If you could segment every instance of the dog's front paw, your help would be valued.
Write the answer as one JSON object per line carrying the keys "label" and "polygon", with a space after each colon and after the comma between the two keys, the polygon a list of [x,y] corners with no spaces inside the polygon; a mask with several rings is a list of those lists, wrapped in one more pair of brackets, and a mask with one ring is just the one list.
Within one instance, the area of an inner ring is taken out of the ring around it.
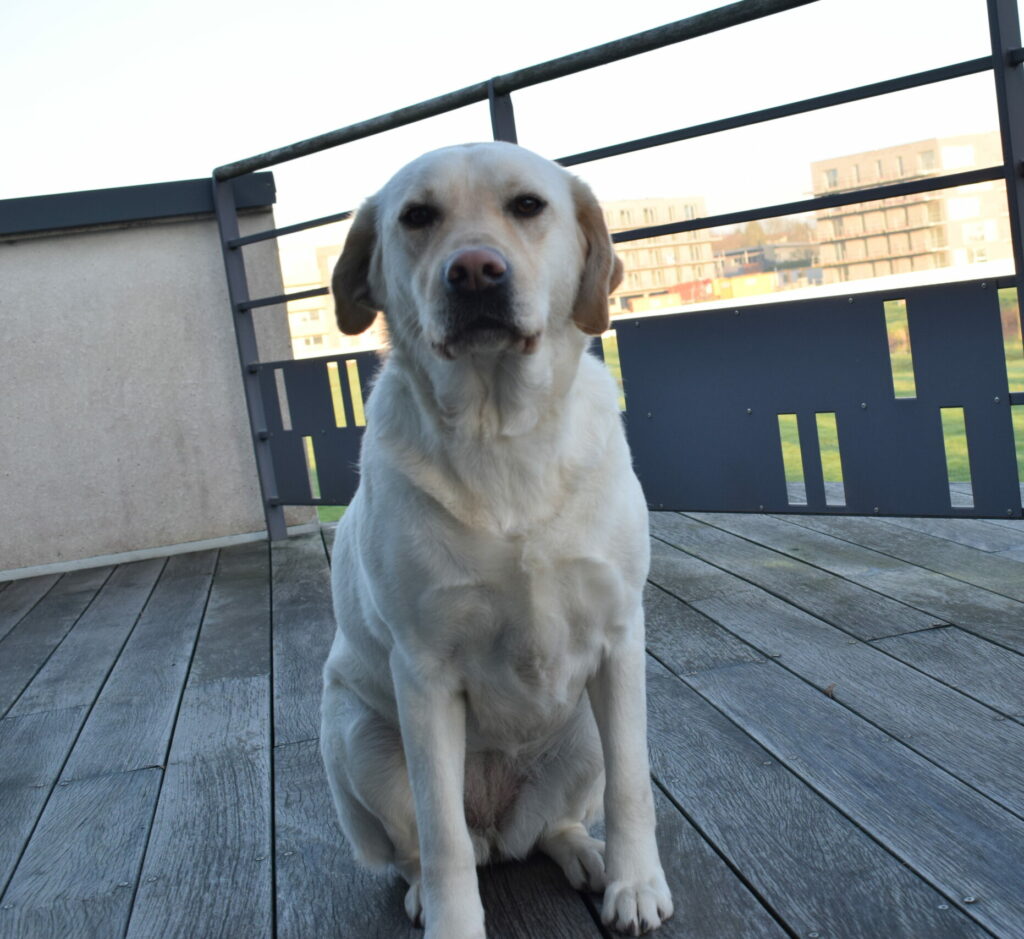
{"label": "dog's front paw", "polygon": [[602,921],[614,930],[636,937],[655,929],[672,916],[673,908],[671,896],[662,871],[658,870],[655,875],[646,879],[614,881],[607,886],[604,894]]}
{"label": "dog's front paw", "polygon": [[424,903],[424,914],[426,930],[424,939],[485,939],[484,912],[478,896],[470,898],[465,898],[460,902],[447,897],[437,904],[432,904],[428,901]]}

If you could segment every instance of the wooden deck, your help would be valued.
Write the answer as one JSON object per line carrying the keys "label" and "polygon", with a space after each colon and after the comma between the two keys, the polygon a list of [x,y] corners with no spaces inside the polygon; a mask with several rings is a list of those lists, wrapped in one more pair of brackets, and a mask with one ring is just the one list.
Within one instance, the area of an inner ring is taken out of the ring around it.
{"label": "wooden deck", "polygon": [[[657,514],[652,520],[653,564],[648,596],[650,739],[662,852],[678,911],[659,936],[716,937],[1024,937],[1024,523]],[[332,634],[325,546],[312,534],[269,549],[260,544],[0,584],[0,937],[416,937],[404,918],[401,885],[356,868],[336,828],[317,749],[319,673]],[[488,869],[480,875],[491,937],[602,937],[590,898],[576,896],[549,862],[538,860]]]}

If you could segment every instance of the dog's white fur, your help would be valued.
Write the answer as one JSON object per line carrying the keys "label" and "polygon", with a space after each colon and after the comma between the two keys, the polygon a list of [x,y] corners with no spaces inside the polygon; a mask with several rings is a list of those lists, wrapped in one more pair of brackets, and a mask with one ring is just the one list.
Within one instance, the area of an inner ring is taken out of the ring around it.
{"label": "dog's white fur", "polygon": [[[322,752],[341,824],[361,861],[395,867],[410,884],[405,907],[414,921],[425,920],[428,939],[467,939],[485,936],[475,866],[492,858],[522,858],[536,848],[553,857],[576,888],[604,889],[604,922],[633,934],[657,927],[673,910],[658,854],[646,742],[642,591],[649,560],[646,508],[621,427],[614,386],[603,364],[584,351],[589,337],[608,327],[607,295],[622,276],[598,206],[588,188],[558,166],[512,144],[491,143],[445,148],[411,162],[360,209],[332,280],[340,325],[345,332],[361,332],[384,310],[392,345],[368,402],[359,489],[337,529],[331,574],[338,631],[325,668]],[[461,250],[483,246],[508,260],[511,328],[458,336],[453,329],[444,264]],[[436,213],[426,225],[411,226],[403,214],[417,204]],[[603,794],[607,849],[585,827],[600,815]],[[525,195],[542,200],[540,212],[518,214],[516,198]]]}

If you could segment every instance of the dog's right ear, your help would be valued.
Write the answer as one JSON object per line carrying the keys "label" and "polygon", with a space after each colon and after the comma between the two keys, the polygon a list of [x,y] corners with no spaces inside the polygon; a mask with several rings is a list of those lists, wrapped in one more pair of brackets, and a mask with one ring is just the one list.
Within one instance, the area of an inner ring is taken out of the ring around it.
{"label": "dog's right ear", "polygon": [[376,204],[372,198],[365,201],[358,211],[346,239],[342,253],[334,269],[331,284],[331,290],[334,297],[338,326],[343,333],[353,335],[363,332],[372,324],[381,305],[373,294],[370,283],[378,244],[377,224],[378,214]]}

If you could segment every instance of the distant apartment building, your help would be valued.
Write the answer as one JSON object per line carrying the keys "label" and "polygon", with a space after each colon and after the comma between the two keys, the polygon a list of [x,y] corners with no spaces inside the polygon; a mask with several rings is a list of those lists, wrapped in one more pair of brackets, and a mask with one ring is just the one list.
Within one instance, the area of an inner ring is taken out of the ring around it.
{"label": "distant apartment building", "polygon": [[[294,358],[303,358],[352,352],[376,348],[385,344],[385,330],[383,317],[379,316],[369,330],[357,336],[347,336],[341,333],[336,324],[333,300],[329,294],[290,302],[287,306],[288,319]],[[329,285],[333,268],[341,252],[341,244],[327,244],[281,252],[283,280],[287,291],[291,294]]]}
{"label": "distant apartment building", "polygon": [[[1012,258],[1012,252],[1004,186],[994,181],[965,187],[918,194],[824,210],[817,213],[817,230],[825,284]],[[818,196],[871,186],[934,176],[1002,163],[999,135],[994,133],[932,139],[815,162],[811,165],[814,193]]]}
{"label": "distant apartment building", "polygon": [[[715,277],[714,240],[709,231],[698,231],[618,243],[615,250],[624,263],[624,280],[609,299],[612,313],[636,312],[670,306],[702,297],[690,296]],[[605,220],[610,233],[698,218],[706,214],[703,197],[673,197],[601,202]]]}

